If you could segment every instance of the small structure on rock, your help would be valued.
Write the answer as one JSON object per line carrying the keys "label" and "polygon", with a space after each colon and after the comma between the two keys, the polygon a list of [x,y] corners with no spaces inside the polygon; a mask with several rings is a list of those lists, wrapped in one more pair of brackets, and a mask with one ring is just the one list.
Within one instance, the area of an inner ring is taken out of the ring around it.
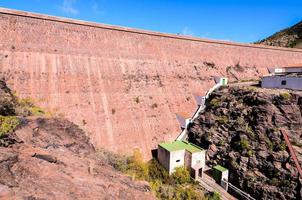
{"label": "small structure on rock", "polygon": [[270,74],[266,76],[262,77],[261,83],[261,87],[264,88],[274,88],[287,89],[298,90],[302,90],[302,64],[298,65],[294,65],[286,67],[268,68],[268,70]]}
{"label": "small structure on rock", "polygon": [[201,178],[202,177],[205,166],[205,150],[191,143],[190,143],[183,141],[177,141],[179,140],[168,143],[162,143],[158,145],[158,159],[161,164],[162,165],[168,170],[169,174],[173,173],[177,167],[187,167],[190,171],[191,176],[195,179]]}
{"label": "small structure on rock", "polygon": [[226,191],[228,188],[228,182],[229,170],[219,165],[216,165],[213,169],[213,177],[218,184],[220,184]]}

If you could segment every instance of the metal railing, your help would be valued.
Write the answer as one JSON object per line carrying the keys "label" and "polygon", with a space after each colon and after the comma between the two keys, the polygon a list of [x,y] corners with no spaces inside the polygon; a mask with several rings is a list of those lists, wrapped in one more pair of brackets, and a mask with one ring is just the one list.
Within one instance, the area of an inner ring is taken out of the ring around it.
{"label": "metal railing", "polygon": [[257,200],[251,196],[247,193],[245,192],[233,185],[231,183],[224,180],[221,180],[221,182],[228,185],[228,189],[231,189],[242,197],[249,200]]}

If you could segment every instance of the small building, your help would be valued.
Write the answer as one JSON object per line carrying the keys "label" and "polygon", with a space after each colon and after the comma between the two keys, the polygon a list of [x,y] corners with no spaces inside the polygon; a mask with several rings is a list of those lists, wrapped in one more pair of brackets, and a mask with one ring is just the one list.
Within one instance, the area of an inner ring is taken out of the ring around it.
{"label": "small building", "polygon": [[215,181],[219,184],[225,189],[227,190],[228,184],[228,179],[229,173],[228,169],[225,168],[219,165],[216,165],[213,169],[213,177]]}
{"label": "small building", "polygon": [[287,89],[298,90],[302,90],[302,63],[301,65],[273,68],[268,68],[268,70],[270,74],[261,78],[261,87],[264,88],[272,88]]}
{"label": "small building", "polygon": [[175,168],[180,167],[186,167],[189,169],[191,176],[195,179],[199,178],[197,177],[202,177],[205,166],[205,150],[191,143],[186,142],[177,140],[169,143],[162,143],[158,145],[158,157],[159,163],[163,166],[168,170],[169,174],[172,174],[175,170]]}

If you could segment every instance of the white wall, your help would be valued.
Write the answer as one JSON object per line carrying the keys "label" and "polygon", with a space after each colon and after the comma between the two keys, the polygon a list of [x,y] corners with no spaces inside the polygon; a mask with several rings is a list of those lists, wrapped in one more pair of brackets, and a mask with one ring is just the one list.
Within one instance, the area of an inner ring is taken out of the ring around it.
{"label": "white wall", "polygon": [[221,179],[224,180],[228,181],[229,171],[227,170],[222,172],[222,175]]}
{"label": "white wall", "polygon": [[[170,165],[169,174],[172,174],[175,170],[176,167],[180,167],[184,166],[185,152],[185,150],[180,150],[178,151],[170,152]],[[179,160],[179,162],[175,162],[178,160]]]}
{"label": "white wall", "polygon": [[[262,80],[261,86],[264,88],[280,88],[287,89],[302,90],[302,77],[294,77],[276,76],[266,76],[268,77],[263,77]],[[282,80],[286,80],[286,85],[283,85],[281,84]]]}
{"label": "white wall", "polygon": [[196,164],[200,163],[203,169],[205,168],[205,149],[204,151],[198,152],[192,154],[191,165],[193,168]]}

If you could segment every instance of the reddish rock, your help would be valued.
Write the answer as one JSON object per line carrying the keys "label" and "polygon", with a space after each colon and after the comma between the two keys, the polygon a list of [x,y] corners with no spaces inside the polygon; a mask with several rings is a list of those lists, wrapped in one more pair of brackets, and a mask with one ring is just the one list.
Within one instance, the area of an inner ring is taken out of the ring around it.
{"label": "reddish rock", "polygon": [[[130,200],[139,199],[156,199],[150,191],[150,186],[145,182],[139,182],[133,181],[130,177],[123,175],[110,166],[106,160],[97,154],[82,130],[72,123],[66,120],[58,119],[30,119],[22,128],[7,137],[16,137],[23,142],[19,143],[10,144],[9,147],[1,147],[4,139],[0,139],[0,199],[64,199],[68,200],[79,199],[126,199]],[[35,127],[39,127],[38,132]]]}
{"label": "reddish rock", "polygon": [[84,22],[22,12],[0,9],[0,72],[20,97],[32,97],[41,106],[56,114],[62,114],[86,130],[95,145],[119,152],[130,152],[135,148],[140,148],[146,157],[151,157],[151,149],[156,148],[159,142],[175,139],[180,130],[174,113],[179,112],[194,113],[196,107],[192,93],[203,95],[214,83],[212,76],[228,76],[231,80],[242,79],[254,79],[266,73],[266,67],[300,63],[302,59],[302,50],[279,48],[208,40],[196,38],[156,33],[125,28]]}

